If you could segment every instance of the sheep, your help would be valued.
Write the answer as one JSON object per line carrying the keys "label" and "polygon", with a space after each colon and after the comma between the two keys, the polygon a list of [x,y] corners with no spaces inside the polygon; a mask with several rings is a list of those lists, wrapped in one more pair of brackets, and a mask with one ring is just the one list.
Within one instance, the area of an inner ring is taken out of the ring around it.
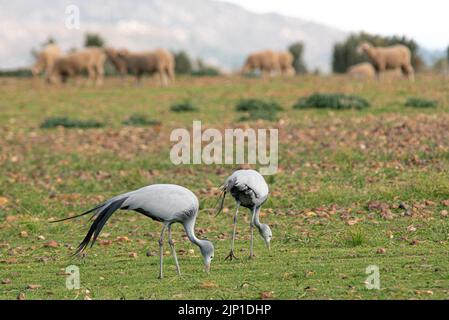
{"label": "sheep", "polygon": [[264,75],[272,75],[273,72],[280,72],[279,58],[278,54],[270,50],[265,50],[263,51],[255,52],[249,55],[248,56],[243,67],[241,71],[242,74],[248,73],[256,70],[260,70]]}
{"label": "sheep", "polygon": [[378,74],[379,75],[387,70],[400,68],[410,81],[414,81],[414,70],[411,63],[411,53],[409,48],[403,45],[397,45],[386,47],[373,47],[369,42],[364,42],[358,47],[358,52],[363,52],[367,54],[372,61],[375,68]]}
{"label": "sheep", "polygon": [[152,74],[157,73],[159,77],[160,85],[164,86],[175,81],[175,61],[173,55],[165,49],[157,49],[153,51],[139,52],[130,52],[126,49],[116,50],[108,47],[105,51],[109,59],[119,73],[123,76],[128,72],[136,76],[137,82],[141,83],[141,77],[146,73]]}
{"label": "sheep", "polygon": [[104,64],[106,60],[106,54],[102,48],[93,47],[89,47],[79,51],[67,54],[56,59],[50,72],[49,81],[51,84],[61,80],[65,83],[69,77],[78,77],[82,72],[87,71],[89,79],[93,81],[96,85],[100,85],[103,83],[104,71]]}
{"label": "sheep", "polygon": [[42,51],[37,55],[37,59],[35,63],[31,69],[32,75],[36,77],[43,72],[46,74],[47,79],[48,79],[51,69],[56,59],[61,55],[61,51],[59,47],[55,44],[49,44],[44,47]]}
{"label": "sheep", "polygon": [[371,63],[366,62],[364,63],[360,63],[352,66],[348,69],[347,73],[351,78],[358,79],[374,79],[376,75],[376,72],[374,68]]}
{"label": "sheep", "polygon": [[280,71],[282,75],[295,75],[295,70],[293,66],[294,57],[290,52],[286,51],[284,52],[278,52],[278,58]]}

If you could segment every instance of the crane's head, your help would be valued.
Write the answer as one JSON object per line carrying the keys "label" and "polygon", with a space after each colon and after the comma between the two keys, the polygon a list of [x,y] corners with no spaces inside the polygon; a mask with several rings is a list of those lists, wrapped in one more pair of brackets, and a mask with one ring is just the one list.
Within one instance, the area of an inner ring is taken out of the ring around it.
{"label": "crane's head", "polygon": [[259,228],[259,232],[263,239],[268,249],[270,249],[270,244],[272,237],[272,232],[270,228],[267,224],[261,224]]}
{"label": "crane's head", "polygon": [[214,248],[213,243],[207,240],[201,240],[200,243],[200,250],[204,260],[205,269],[206,273],[210,272],[211,261],[213,260],[214,256]]}

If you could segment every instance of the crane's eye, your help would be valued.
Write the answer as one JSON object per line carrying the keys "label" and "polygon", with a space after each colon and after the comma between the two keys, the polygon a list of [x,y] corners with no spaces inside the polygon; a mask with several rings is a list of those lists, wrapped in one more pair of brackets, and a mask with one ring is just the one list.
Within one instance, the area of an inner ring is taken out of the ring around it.
{"label": "crane's eye", "polygon": [[211,261],[214,257],[215,256],[211,256]]}

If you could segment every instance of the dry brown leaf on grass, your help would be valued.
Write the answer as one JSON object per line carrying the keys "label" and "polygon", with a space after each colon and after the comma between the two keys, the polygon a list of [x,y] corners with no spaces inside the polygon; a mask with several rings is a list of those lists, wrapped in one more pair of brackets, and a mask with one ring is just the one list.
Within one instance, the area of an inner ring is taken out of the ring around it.
{"label": "dry brown leaf on grass", "polygon": [[210,289],[217,288],[218,286],[217,284],[211,281],[205,281],[199,285],[200,288],[205,289]]}
{"label": "dry brown leaf on grass", "polygon": [[264,291],[260,293],[260,298],[263,300],[271,299],[273,296],[274,292],[272,291]]}
{"label": "dry brown leaf on grass", "polygon": [[19,261],[15,258],[8,258],[10,259],[6,259],[0,260],[0,263],[10,264],[14,264],[18,262]]}
{"label": "dry brown leaf on grass", "polygon": [[415,294],[420,295],[433,295],[433,291],[429,290],[417,290],[416,289]]}
{"label": "dry brown leaf on grass", "polygon": [[7,205],[9,201],[8,198],[4,197],[1,196],[0,199],[0,207],[2,207],[6,205],[6,203]]}
{"label": "dry brown leaf on grass", "polygon": [[130,242],[131,240],[126,236],[118,236],[115,241],[120,242]]}
{"label": "dry brown leaf on grass", "polygon": [[38,284],[29,284],[28,286],[27,284],[27,289],[33,290],[38,289],[40,289],[42,286]]}
{"label": "dry brown leaf on grass", "polygon": [[55,241],[54,240],[50,241],[44,244],[44,247],[51,248],[56,248],[60,245]]}
{"label": "dry brown leaf on grass", "polygon": [[20,237],[24,238],[28,237],[28,232],[26,231],[21,231],[19,234]]}
{"label": "dry brown leaf on grass", "polygon": [[19,217],[10,215],[5,217],[7,218],[5,219],[7,223],[8,222],[9,223],[14,222],[18,220],[18,218]]}
{"label": "dry brown leaf on grass", "polygon": [[101,239],[98,241],[99,245],[103,246],[110,245],[113,243],[111,240],[103,240]]}

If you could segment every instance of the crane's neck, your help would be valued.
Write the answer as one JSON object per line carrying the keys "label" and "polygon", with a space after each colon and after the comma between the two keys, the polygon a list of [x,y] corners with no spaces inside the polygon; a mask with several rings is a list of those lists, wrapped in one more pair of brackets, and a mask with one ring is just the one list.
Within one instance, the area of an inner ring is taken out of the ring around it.
{"label": "crane's neck", "polygon": [[261,225],[259,218],[260,208],[261,207],[257,207],[255,210],[253,224],[254,222],[254,224],[260,231]]}
{"label": "crane's neck", "polygon": [[197,238],[194,232],[195,222],[196,221],[195,217],[192,219],[191,219],[184,224],[184,228],[186,232],[187,236],[192,243],[200,247],[201,245],[201,240]]}

